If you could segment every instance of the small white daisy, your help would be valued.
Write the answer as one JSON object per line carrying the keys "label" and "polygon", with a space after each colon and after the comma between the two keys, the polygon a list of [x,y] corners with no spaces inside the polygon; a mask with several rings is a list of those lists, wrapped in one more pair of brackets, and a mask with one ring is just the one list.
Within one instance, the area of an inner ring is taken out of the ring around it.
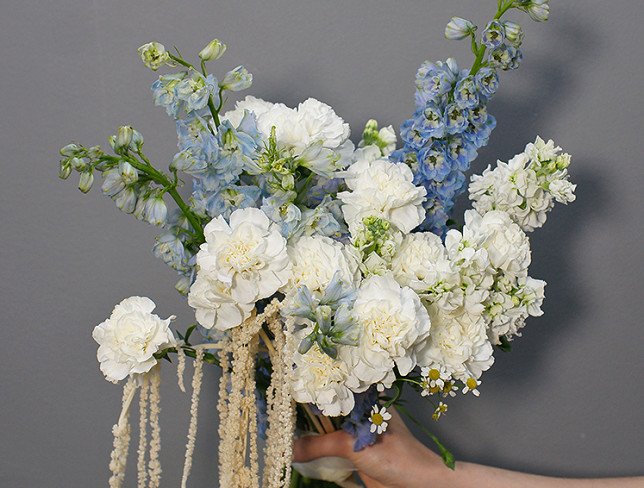
{"label": "small white daisy", "polygon": [[387,412],[385,406],[379,409],[378,405],[374,405],[369,418],[371,425],[370,432],[377,432],[377,434],[381,434],[385,432],[388,426],[388,422],[387,421],[391,419],[391,414]]}
{"label": "small white daisy", "polygon": [[449,406],[441,401],[437,407],[432,415],[433,420],[438,421],[443,414],[447,412]]}
{"label": "small white daisy", "polygon": [[465,385],[463,389],[462,388],[462,393],[465,394],[471,391],[473,395],[478,397],[480,394],[479,390],[477,389],[479,385],[480,387],[481,382],[472,377],[470,377],[465,383]]}

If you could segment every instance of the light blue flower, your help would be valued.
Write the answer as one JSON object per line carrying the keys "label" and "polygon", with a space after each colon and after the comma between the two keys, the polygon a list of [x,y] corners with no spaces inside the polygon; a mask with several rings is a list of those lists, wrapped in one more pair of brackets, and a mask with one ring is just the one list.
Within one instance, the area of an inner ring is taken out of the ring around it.
{"label": "light blue flower", "polygon": [[498,89],[499,85],[499,79],[495,69],[491,69],[493,68],[483,67],[476,75],[475,82],[478,89],[487,99],[491,98],[495,94]]}
{"label": "light blue flower", "polygon": [[477,128],[483,126],[487,120],[488,116],[487,107],[484,105],[479,105],[469,110],[469,120],[470,124]]}
{"label": "light blue flower", "polygon": [[155,105],[158,106],[164,107],[168,115],[176,118],[181,108],[181,100],[176,96],[175,87],[189,75],[186,71],[174,73],[160,76],[159,79],[152,83],[151,88],[153,95]]}
{"label": "light blue flower", "polygon": [[175,87],[175,93],[177,98],[185,102],[187,111],[194,111],[204,108],[208,103],[209,97],[213,96],[215,105],[219,103],[216,90],[217,84],[217,79],[211,74],[206,77],[196,72],[191,77],[181,80]]}
{"label": "light blue flower", "polygon": [[248,88],[252,85],[253,75],[243,66],[238,66],[227,73],[222,81],[219,85],[220,88],[224,90],[237,91],[241,91]]}
{"label": "light blue flower", "polygon": [[165,224],[167,215],[167,207],[161,195],[160,194],[156,194],[147,199],[145,203],[144,214],[144,219],[149,223],[156,226],[162,226]]}
{"label": "light blue flower", "polygon": [[233,211],[239,208],[244,208],[256,206],[262,190],[256,186],[243,186],[235,185],[224,189],[210,196],[206,204],[206,209],[209,216],[214,218],[220,215],[227,219]]}
{"label": "light blue flower", "polygon": [[449,134],[457,134],[463,131],[467,127],[468,121],[468,115],[467,110],[462,108],[457,103],[450,103],[445,109],[445,116],[446,132]]}
{"label": "light blue flower", "polygon": [[504,44],[489,52],[489,61],[492,66],[505,70],[512,70],[517,68],[522,60],[523,56],[521,50],[509,45]]}
{"label": "light blue flower", "polygon": [[137,193],[135,189],[131,187],[127,187],[122,191],[115,197],[115,202],[118,208],[122,211],[129,214],[134,212],[138,198]]}
{"label": "light blue flower", "polygon": [[416,124],[414,119],[407,119],[401,126],[400,133],[401,131],[401,139],[409,146],[415,149],[419,149],[423,147],[428,141],[428,137],[424,134]]}
{"label": "light blue flower", "polygon": [[171,233],[165,233],[156,237],[156,241],[152,251],[156,257],[161,259],[170,267],[178,271],[187,271],[187,257],[183,242],[175,235]]}
{"label": "light blue flower", "polygon": [[466,109],[469,109],[478,105],[479,101],[476,84],[473,76],[467,76],[463,78],[456,84],[454,92],[454,98],[459,107]]}
{"label": "light blue flower", "polygon": [[505,31],[503,25],[499,21],[495,20],[488,23],[485,29],[481,35],[481,40],[484,45],[490,49],[494,49],[502,45],[505,39]]}
{"label": "light blue flower", "polygon": [[418,128],[427,138],[439,138],[443,136],[445,132],[445,124],[443,112],[434,102],[428,102],[422,110],[417,110],[414,119],[414,126]]}
{"label": "light blue flower", "polygon": [[454,168],[463,171],[467,171],[469,168],[470,162],[474,160],[477,156],[476,147],[471,143],[459,135],[449,138],[447,143],[446,154]]}
{"label": "light blue flower", "polygon": [[426,147],[418,153],[419,165],[419,170],[425,180],[441,181],[448,175],[452,168],[447,159],[445,145],[441,142],[435,142],[430,146]]}
{"label": "light blue flower", "polygon": [[291,201],[290,201],[286,195],[274,195],[263,199],[261,210],[274,222],[280,226],[281,234],[286,238],[290,237],[297,227],[302,217],[301,209]]}

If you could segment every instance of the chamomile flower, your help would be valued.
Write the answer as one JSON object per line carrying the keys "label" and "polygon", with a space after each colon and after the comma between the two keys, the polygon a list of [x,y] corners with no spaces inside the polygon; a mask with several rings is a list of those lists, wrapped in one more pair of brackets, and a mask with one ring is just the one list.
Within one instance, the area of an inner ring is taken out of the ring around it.
{"label": "chamomile flower", "polygon": [[463,394],[466,394],[471,391],[473,395],[478,397],[480,394],[479,390],[477,389],[480,384],[482,383],[473,377],[469,377],[471,378],[468,378],[462,391]]}
{"label": "chamomile flower", "polygon": [[392,418],[391,414],[387,412],[386,407],[379,408],[377,404],[373,406],[369,419],[371,424],[370,432],[374,433],[375,432],[380,435],[385,432],[388,426],[388,422],[386,422]]}
{"label": "chamomile flower", "polygon": [[448,409],[448,405],[446,404],[441,401],[434,411],[432,415],[433,420],[438,421],[442,415],[446,413]]}
{"label": "chamomile flower", "polygon": [[434,388],[443,389],[450,376],[443,365],[436,365],[432,367],[422,367],[421,372],[422,376],[426,379],[430,388]]}

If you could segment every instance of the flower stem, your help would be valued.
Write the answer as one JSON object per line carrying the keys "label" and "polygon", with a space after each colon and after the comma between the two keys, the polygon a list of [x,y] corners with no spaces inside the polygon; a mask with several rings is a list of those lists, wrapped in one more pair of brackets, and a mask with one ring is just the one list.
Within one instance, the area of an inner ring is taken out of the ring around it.
{"label": "flower stem", "polygon": [[[483,60],[486,52],[486,47],[484,44],[480,44],[477,48],[475,48],[476,44],[477,44],[473,36],[472,43],[472,49],[475,55],[475,60],[470,71],[469,75],[475,75],[479,71],[483,64]],[[498,20],[502,17],[505,12],[514,6],[514,0],[508,1],[499,1],[497,11],[494,20]]]}

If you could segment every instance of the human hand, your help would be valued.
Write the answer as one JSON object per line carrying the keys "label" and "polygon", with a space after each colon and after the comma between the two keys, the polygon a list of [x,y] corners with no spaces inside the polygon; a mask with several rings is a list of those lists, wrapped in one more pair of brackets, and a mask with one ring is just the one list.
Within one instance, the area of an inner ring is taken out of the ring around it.
{"label": "human hand", "polygon": [[346,432],[338,431],[320,436],[307,436],[296,440],[294,447],[294,462],[308,462],[323,457],[335,456],[346,459],[353,463],[367,488],[427,488],[429,480],[437,477],[432,473],[442,473],[446,469],[440,457],[417,440],[408,429],[396,411],[391,409],[392,416],[387,430],[374,445],[357,452],[353,450],[354,438]]}

